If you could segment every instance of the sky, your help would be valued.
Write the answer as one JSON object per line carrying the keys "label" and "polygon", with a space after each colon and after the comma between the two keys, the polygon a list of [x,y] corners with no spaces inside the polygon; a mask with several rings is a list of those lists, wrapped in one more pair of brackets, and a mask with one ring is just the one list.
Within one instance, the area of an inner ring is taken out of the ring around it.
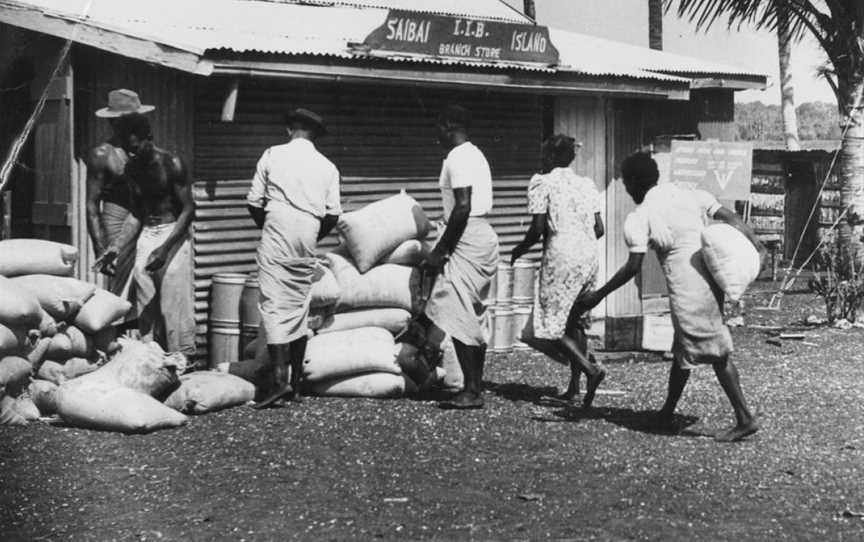
{"label": "sky", "polygon": [[[736,101],[760,101],[770,104],[780,104],[780,91],[776,85],[779,77],[776,34],[745,27],[739,31],[729,31],[723,21],[719,21],[708,31],[697,31],[691,22],[679,19],[671,10],[664,15],[664,49],[671,52],[739,66],[769,75],[768,88],[764,91],[750,91],[736,92]],[[647,25],[648,17],[648,0],[535,0],[537,20],[541,24],[644,46],[648,45]],[[796,104],[812,101],[836,102],[827,83],[814,77],[816,67],[825,61],[816,41],[808,36],[793,47],[791,65]],[[523,0],[503,0],[516,9],[522,10]]]}
{"label": "sky", "polygon": [[[664,49],[675,53],[704,58],[753,69],[769,75],[769,87],[764,91],[748,91],[736,93],[736,101],[746,102],[757,101],[779,105],[780,93],[778,86],[779,73],[776,34],[745,27],[739,31],[727,29],[725,24],[717,23],[708,31],[696,32],[691,22],[679,19],[673,14],[668,12],[664,18]],[[827,60],[814,38],[806,35],[803,40],[793,46],[791,61],[792,79],[797,104],[812,101],[835,103],[835,98],[828,84],[815,76],[816,68]]]}

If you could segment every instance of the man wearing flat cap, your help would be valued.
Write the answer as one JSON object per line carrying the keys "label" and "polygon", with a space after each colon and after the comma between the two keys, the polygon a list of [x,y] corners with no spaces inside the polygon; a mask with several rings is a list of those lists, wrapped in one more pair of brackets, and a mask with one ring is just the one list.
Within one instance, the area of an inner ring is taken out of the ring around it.
{"label": "man wearing flat cap", "polygon": [[474,409],[483,407],[482,381],[487,345],[481,323],[482,301],[486,296],[499,261],[499,243],[497,235],[486,217],[490,213],[493,203],[492,177],[489,164],[482,152],[469,139],[471,116],[469,110],[453,103],[442,110],[437,121],[439,141],[447,153],[442,165],[439,181],[443,204],[445,228],[422,265],[428,274],[437,276],[424,312],[427,327],[432,323],[451,338],[464,378],[464,389],[451,399],[438,405],[447,409]]}
{"label": "man wearing flat cap", "polygon": [[307,322],[310,292],[316,260],[315,253],[316,243],[331,231],[342,211],[340,203],[339,172],[335,165],[315,148],[314,141],[326,132],[322,118],[310,110],[298,108],[287,116],[289,142],[268,148],[259,160],[247,200],[249,211],[258,226],[262,228],[262,235],[257,254],[261,323],[267,341],[271,378],[270,384],[256,408],[269,407],[284,399],[300,402],[299,389],[308,334]]}
{"label": "man wearing flat cap", "polygon": [[[112,136],[108,140],[93,147],[87,151],[85,160],[87,168],[87,191],[86,206],[88,230],[97,258],[101,257],[109,245],[119,237],[124,222],[131,209],[129,182],[124,173],[128,157],[121,144],[121,132],[128,115],[149,113],[156,108],[151,105],[143,105],[135,92],[125,89],[109,91],[107,106],[96,111],[95,116],[108,120],[112,129]],[[118,255],[113,268],[109,268],[109,288],[113,293],[126,297],[134,261],[134,245],[127,245]]]}

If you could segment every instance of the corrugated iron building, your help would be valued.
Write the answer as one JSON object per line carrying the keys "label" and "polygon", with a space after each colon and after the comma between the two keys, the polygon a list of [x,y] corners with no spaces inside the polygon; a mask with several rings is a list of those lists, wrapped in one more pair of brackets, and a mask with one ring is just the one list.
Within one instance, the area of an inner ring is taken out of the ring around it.
{"label": "corrugated iron building", "polygon": [[[554,132],[568,132],[584,144],[573,166],[579,173],[592,177],[606,196],[607,239],[601,262],[602,273],[613,272],[627,256],[619,228],[633,204],[615,179],[617,166],[626,155],[653,142],[660,135],[699,132],[722,137],[723,123],[731,110],[733,89],[764,86],[764,76],[630,45],[552,29],[547,34],[560,55],[556,64],[497,60],[478,61],[410,52],[378,51],[368,46],[368,37],[394,13],[450,17],[516,27],[532,22],[498,0],[456,1],[367,0],[335,1],[324,5],[295,1],[211,0],[151,0],[145,14],[115,0],[0,0],[0,51],[18,51],[16,58],[33,67],[32,88],[39,92],[63,39],[74,40],[72,59],[61,81],[52,83],[49,108],[42,118],[29,165],[36,174],[35,193],[16,196],[17,213],[30,213],[36,233],[89,248],[83,220],[81,155],[84,149],[108,136],[108,125],[93,116],[112,88],[132,88],[157,108],[151,117],[158,144],[180,153],[193,167],[197,208],[195,226],[196,304],[201,348],[206,348],[207,293],[213,272],[253,270],[258,234],[242,202],[257,160],[265,148],[284,141],[283,113],[301,105],[323,114],[333,135],[321,140],[320,147],[339,167],[343,177],[343,201],[348,211],[405,188],[433,215],[440,214],[437,180],[442,154],[435,141],[433,119],[443,104],[456,101],[471,109],[476,120],[471,139],[487,154],[494,173],[495,207],[491,220],[500,234],[504,254],[520,239],[529,218],[525,210],[527,181],[537,169],[541,139]],[[656,284],[657,269],[611,297],[604,310],[607,318],[628,320],[641,313],[641,297]],[[19,50],[11,46],[25,41],[39,45]],[[81,275],[86,274],[92,254],[82,260]],[[19,186],[28,186],[25,170],[21,170]],[[14,122],[5,121],[6,132],[14,132]],[[628,339],[607,342],[627,346]]]}

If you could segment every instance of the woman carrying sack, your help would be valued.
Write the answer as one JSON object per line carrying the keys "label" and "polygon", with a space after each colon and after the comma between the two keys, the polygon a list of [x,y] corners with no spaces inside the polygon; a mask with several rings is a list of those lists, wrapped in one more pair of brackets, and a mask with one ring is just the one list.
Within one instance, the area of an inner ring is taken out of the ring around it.
{"label": "woman carrying sack", "polygon": [[734,428],[716,434],[715,440],[727,442],[739,440],[758,431],[758,426],[746,403],[740,384],[737,369],[730,358],[733,348],[732,337],[723,320],[723,292],[709,272],[702,250],[702,236],[709,218],[720,221],[738,230],[764,256],[764,249],[752,230],[732,211],[720,205],[714,196],[702,190],[689,190],[672,183],[658,184],[659,172],[655,160],[648,153],[637,153],[624,160],[621,167],[624,186],[638,207],[625,219],[624,234],[630,253],[628,260],[605,285],[597,290],[581,295],[574,310],[589,310],[610,293],[625,284],[639,272],[645,254],[650,246],[657,253],[667,282],[674,330],[673,351],[674,359],[669,378],[667,399],[657,416],[658,424],[674,429],[674,412],[692,369],[699,364],[710,364],[733,409],[736,422]]}
{"label": "woman carrying sack", "polygon": [[542,149],[543,174],[535,175],[531,180],[528,191],[528,211],[534,216],[522,242],[515,247],[511,255],[511,265],[542,238],[544,243],[539,280],[539,288],[531,319],[522,334],[521,340],[537,350],[571,367],[571,375],[568,389],[559,398],[572,401],[579,392],[579,380],[581,372],[588,374],[588,383],[583,405],[587,407],[591,405],[597,388],[605,377],[606,371],[589,357],[585,329],[585,318],[577,314],[571,315],[571,309],[579,294],[587,288],[593,287],[598,269],[597,241],[604,233],[599,208],[599,195],[592,180],[575,174],[569,166],[575,157],[575,139],[564,135],[556,135],[544,142]]}

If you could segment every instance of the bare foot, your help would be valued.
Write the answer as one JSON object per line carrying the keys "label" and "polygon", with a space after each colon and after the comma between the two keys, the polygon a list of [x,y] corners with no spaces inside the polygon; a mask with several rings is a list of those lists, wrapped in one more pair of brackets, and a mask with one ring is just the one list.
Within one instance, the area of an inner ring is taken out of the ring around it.
{"label": "bare foot", "polygon": [[728,430],[717,433],[714,437],[715,441],[720,442],[734,442],[739,441],[755,433],[760,429],[758,425],[755,421],[751,421],[744,424],[740,424]]}
{"label": "bare foot", "polygon": [[567,402],[573,402],[578,395],[580,395],[580,391],[578,385],[574,386],[570,385],[564,393],[555,396],[556,399]]}
{"label": "bare foot", "polygon": [[453,409],[458,409],[462,410],[471,409],[481,409],[485,405],[481,395],[465,391],[462,391],[449,400],[438,403],[439,408],[448,410]]}
{"label": "bare foot", "polygon": [[665,432],[674,433],[678,432],[679,428],[674,416],[674,412],[669,412],[662,410],[660,410],[651,417],[651,424],[658,429]]}
{"label": "bare foot", "polygon": [[593,376],[589,376],[585,395],[583,399],[583,407],[588,408],[592,405],[597,389],[606,376],[606,371],[604,368],[600,368],[599,372]]}

